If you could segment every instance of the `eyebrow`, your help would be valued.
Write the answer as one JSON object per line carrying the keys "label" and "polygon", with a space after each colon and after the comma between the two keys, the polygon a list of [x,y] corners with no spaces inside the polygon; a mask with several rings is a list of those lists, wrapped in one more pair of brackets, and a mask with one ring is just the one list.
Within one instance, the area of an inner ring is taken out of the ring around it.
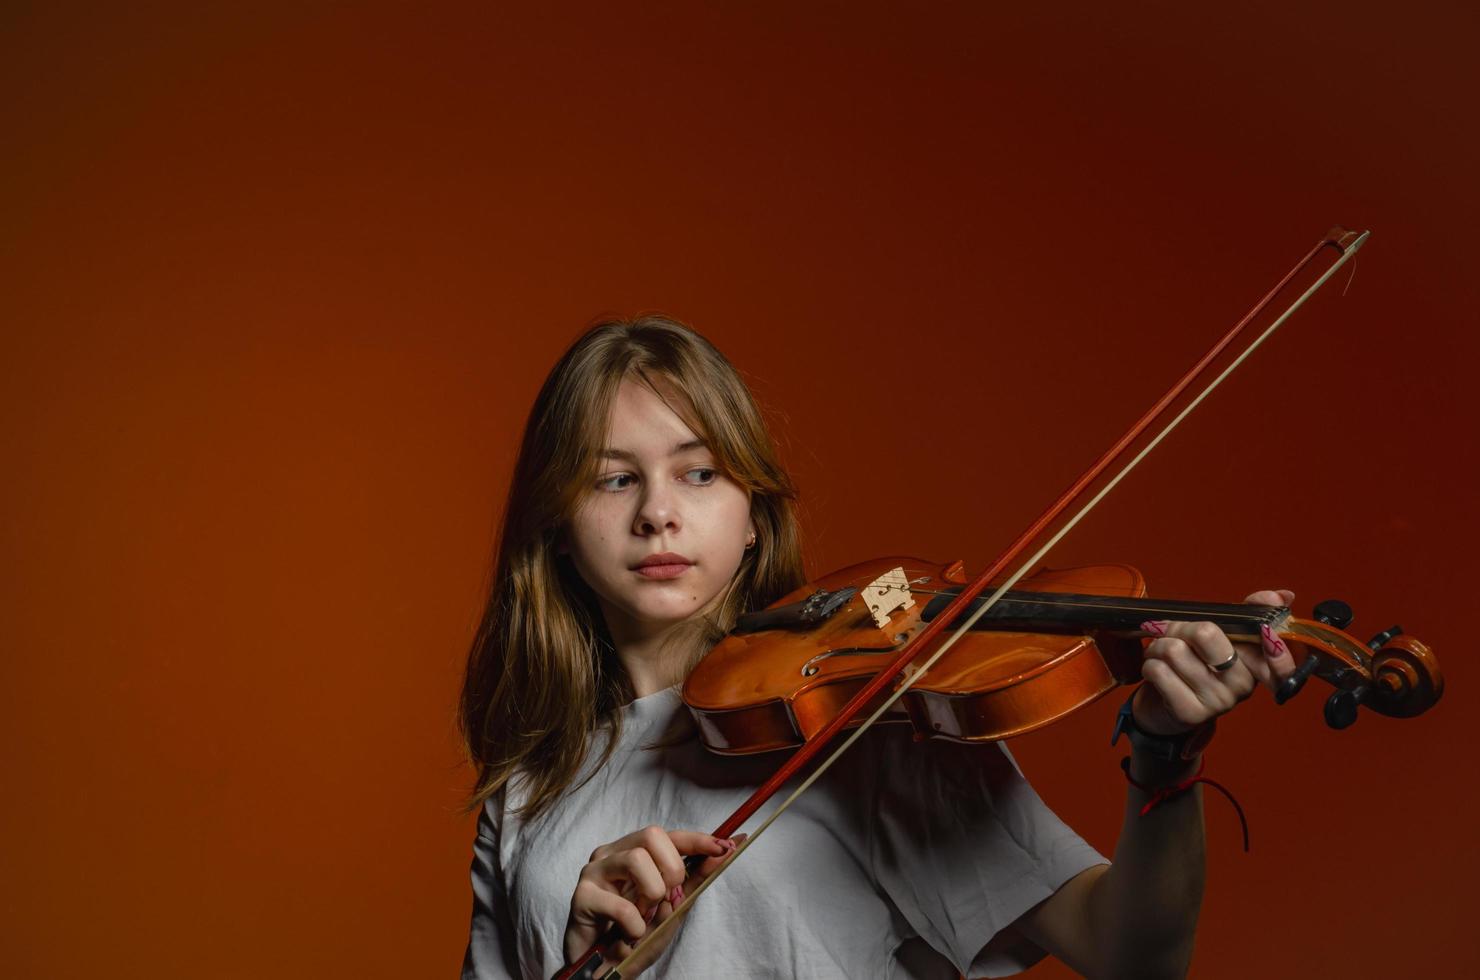
{"label": "eyebrow", "polygon": [[[628,450],[609,448],[605,448],[598,452],[598,458],[636,462],[636,455]],[[707,443],[701,439],[693,439],[675,445],[670,452],[669,456],[676,455],[695,449],[707,447]]]}

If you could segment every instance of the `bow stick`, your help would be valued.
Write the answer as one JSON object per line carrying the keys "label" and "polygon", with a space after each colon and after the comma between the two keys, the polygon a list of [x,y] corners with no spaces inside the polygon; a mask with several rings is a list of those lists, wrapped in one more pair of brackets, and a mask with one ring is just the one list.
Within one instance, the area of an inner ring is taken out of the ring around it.
{"label": "bow stick", "polygon": [[[830,743],[890,682],[903,678],[891,694],[833,750],[721,864],[694,888],[664,921],[646,933],[626,958],[602,976],[602,980],[619,980],[646,946],[670,932],[701,893],[737,858],[942,656],[1219,385],[1356,253],[1371,233],[1350,231],[1335,226],[1242,318],[1131,427],[899,652],[895,659],[859,690],[827,725],[805,743],[712,834],[727,839],[777,791]],[[921,664],[909,670],[921,650],[950,624],[1070,506],[1218,358],[1277,295],[1329,247],[1339,256],[1308,288],[1234,358],[1076,512],[980,604]],[[553,980],[593,980],[604,959],[603,950],[620,940],[620,930],[614,925],[592,948],[559,973]],[[702,855],[685,858],[686,870],[692,873],[704,859]]]}

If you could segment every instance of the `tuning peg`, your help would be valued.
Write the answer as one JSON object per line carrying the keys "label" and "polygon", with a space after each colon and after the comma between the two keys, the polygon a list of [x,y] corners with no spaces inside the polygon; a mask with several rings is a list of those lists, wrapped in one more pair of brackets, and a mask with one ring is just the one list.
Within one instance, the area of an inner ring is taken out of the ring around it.
{"label": "tuning peg", "polygon": [[1377,652],[1391,640],[1395,637],[1403,633],[1403,629],[1398,624],[1389,629],[1379,633],[1372,637],[1367,643],[1368,647],[1374,652]]}
{"label": "tuning peg", "polygon": [[1276,689],[1274,695],[1276,703],[1281,705],[1287,702],[1300,692],[1308,679],[1320,666],[1319,655],[1312,651],[1306,657],[1296,668],[1292,674],[1284,679]]}
{"label": "tuning peg", "polygon": [[1340,599],[1328,599],[1319,603],[1314,607],[1313,616],[1319,622],[1344,630],[1352,622],[1354,614],[1350,605]]}
{"label": "tuning peg", "polygon": [[1360,705],[1365,699],[1370,689],[1368,685],[1362,684],[1352,688],[1344,688],[1333,693],[1326,701],[1324,712],[1326,722],[1331,728],[1339,730],[1348,727],[1356,721]]}

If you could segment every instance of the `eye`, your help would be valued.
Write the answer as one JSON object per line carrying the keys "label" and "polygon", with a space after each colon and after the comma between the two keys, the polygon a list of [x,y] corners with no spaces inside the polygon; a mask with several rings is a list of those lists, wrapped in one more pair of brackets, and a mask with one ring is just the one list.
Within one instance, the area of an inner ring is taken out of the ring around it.
{"label": "eye", "polygon": [[695,485],[706,486],[712,484],[719,476],[718,470],[713,467],[696,467],[690,469],[684,474],[687,481]]}
{"label": "eye", "polygon": [[635,477],[629,473],[616,473],[601,478],[597,481],[596,488],[601,491],[610,492],[618,492],[627,488],[635,482]]}

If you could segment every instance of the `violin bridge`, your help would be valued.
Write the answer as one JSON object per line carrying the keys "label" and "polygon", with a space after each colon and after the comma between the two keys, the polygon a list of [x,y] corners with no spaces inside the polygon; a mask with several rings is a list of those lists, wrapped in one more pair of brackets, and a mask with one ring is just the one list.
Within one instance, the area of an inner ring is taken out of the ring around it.
{"label": "violin bridge", "polygon": [[861,594],[877,627],[883,629],[890,621],[890,614],[897,610],[912,608],[915,604],[910,588],[910,584],[903,567],[896,567],[873,581],[861,590]]}

